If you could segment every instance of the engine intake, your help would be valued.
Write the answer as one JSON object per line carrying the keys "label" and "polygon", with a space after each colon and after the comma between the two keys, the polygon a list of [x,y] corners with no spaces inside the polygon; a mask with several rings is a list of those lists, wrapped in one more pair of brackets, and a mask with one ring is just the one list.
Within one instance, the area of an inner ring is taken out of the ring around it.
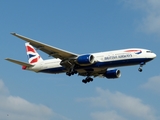
{"label": "engine intake", "polygon": [[77,59],[77,63],[81,65],[86,65],[95,63],[94,62],[94,57],[95,56],[91,55],[87,54],[89,55],[83,55],[78,57]]}
{"label": "engine intake", "polygon": [[121,74],[120,70],[114,69],[113,70],[109,70],[105,72],[104,76],[109,79],[119,78],[121,75]]}

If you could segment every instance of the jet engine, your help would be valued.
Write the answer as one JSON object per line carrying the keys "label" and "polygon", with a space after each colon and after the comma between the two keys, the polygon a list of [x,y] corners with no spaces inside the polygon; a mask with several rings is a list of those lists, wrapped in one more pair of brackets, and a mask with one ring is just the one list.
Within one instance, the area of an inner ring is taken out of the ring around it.
{"label": "jet engine", "polygon": [[78,64],[83,65],[89,65],[94,63],[94,56],[89,54],[85,55],[82,55],[78,57],[76,61],[77,61]]}
{"label": "jet engine", "polygon": [[105,72],[104,76],[109,79],[119,78],[121,75],[120,70],[114,69],[113,70],[109,70]]}

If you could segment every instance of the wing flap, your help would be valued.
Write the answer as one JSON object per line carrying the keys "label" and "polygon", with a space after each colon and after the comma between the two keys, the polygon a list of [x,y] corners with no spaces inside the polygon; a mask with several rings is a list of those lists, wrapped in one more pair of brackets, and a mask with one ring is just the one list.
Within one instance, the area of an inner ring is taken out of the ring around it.
{"label": "wing flap", "polygon": [[14,59],[6,58],[5,60],[12,62],[19,65],[29,67],[33,66],[33,65],[20,61]]}
{"label": "wing flap", "polygon": [[31,45],[40,50],[46,53],[50,56],[61,59],[62,60],[67,59],[69,58],[78,56],[77,54],[66,51],[52,46],[45,44],[29,38],[23,36],[15,33],[10,33],[13,35],[25,41],[30,43]]}

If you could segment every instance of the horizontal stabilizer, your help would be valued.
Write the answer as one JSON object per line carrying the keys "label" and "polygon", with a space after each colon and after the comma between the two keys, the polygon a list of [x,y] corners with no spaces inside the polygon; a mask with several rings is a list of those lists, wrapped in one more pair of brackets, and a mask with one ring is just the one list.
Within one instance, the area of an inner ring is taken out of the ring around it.
{"label": "horizontal stabilizer", "polygon": [[33,65],[23,62],[16,60],[8,58],[4,59],[11,62],[12,62],[19,65],[29,67],[33,66]]}

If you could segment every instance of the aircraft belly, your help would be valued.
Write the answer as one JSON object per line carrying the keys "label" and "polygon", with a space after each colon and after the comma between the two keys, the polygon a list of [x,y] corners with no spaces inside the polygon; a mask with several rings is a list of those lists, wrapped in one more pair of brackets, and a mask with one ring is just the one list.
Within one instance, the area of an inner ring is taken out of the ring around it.
{"label": "aircraft belly", "polygon": [[[81,72],[92,72],[103,70],[108,68],[119,67],[123,66],[136,65],[141,63],[142,62],[147,62],[151,60],[149,59],[145,59],[140,58],[136,59],[132,59],[112,61],[98,62],[94,64],[87,66],[76,66],[75,69],[76,71]],[[67,69],[65,69],[65,68],[61,66],[62,67],[50,68],[38,71],[40,72],[51,73],[55,74],[58,73],[62,73],[67,71]]]}

